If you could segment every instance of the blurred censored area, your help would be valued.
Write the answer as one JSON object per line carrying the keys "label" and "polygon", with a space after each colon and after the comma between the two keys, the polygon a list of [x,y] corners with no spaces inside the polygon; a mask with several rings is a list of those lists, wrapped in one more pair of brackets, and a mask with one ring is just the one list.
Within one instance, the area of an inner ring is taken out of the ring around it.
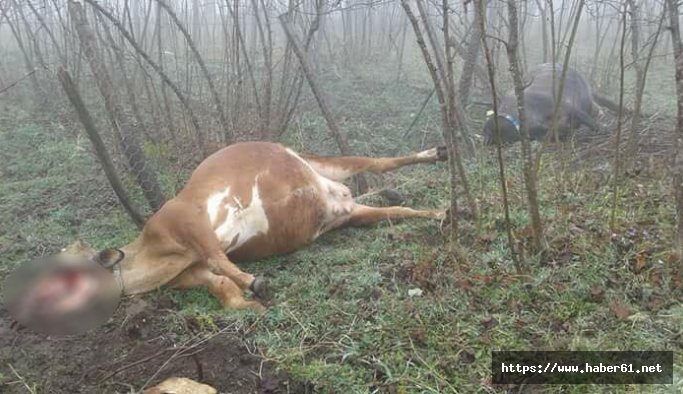
{"label": "blurred censored area", "polygon": [[104,323],[113,315],[120,300],[121,289],[113,273],[90,260],[78,260],[59,255],[48,258],[41,258],[19,266],[12,274],[7,277],[3,286],[5,307],[19,325],[40,333],[51,335],[69,335],[83,333]]}

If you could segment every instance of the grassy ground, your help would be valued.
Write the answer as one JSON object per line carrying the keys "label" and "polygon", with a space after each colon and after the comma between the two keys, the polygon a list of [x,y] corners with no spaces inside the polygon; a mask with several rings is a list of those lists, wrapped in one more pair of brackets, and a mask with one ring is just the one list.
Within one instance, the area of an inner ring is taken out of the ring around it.
{"label": "grassy ground", "polygon": [[[550,249],[545,257],[523,256],[524,275],[516,275],[503,228],[502,200],[493,153],[482,149],[466,166],[482,214],[478,219],[462,218],[462,242],[467,261],[453,260],[436,221],[387,222],[368,229],[345,229],[324,236],[309,247],[292,254],[245,265],[245,270],[271,278],[276,295],[266,316],[220,310],[218,304],[204,289],[182,292],[160,290],[174,298],[184,314],[195,316],[209,332],[217,319],[238,321],[251,327],[247,340],[294,378],[309,382],[321,393],[421,393],[502,391],[490,385],[490,350],[675,350],[674,387],[556,386],[539,388],[543,392],[680,392],[683,388],[683,315],[681,274],[674,271],[670,254],[673,225],[673,200],[666,172],[655,163],[636,176],[626,177],[620,185],[616,232],[609,231],[611,187],[604,169],[606,157],[560,174],[556,157],[547,155],[540,176],[542,212]],[[121,245],[134,237],[136,231],[121,212],[88,151],[87,141],[50,120],[37,119],[12,103],[4,103],[6,110],[0,129],[0,223],[0,273],[2,277],[16,264],[43,253],[51,253],[78,237],[98,247]],[[336,81],[330,76],[331,91],[344,92],[335,98],[335,108],[356,151],[374,155],[407,152],[439,143],[437,114],[433,105],[411,133],[403,136],[426,92],[406,84],[378,83],[373,79],[353,77]],[[391,186],[403,192],[410,207],[445,207],[448,202],[446,165],[410,167],[394,174],[371,178],[372,185]],[[334,151],[318,113],[308,110],[285,135],[286,143],[295,148],[324,153]],[[530,235],[517,149],[507,150],[511,212],[517,246],[525,246]],[[364,203],[383,204],[376,196],[367,196]],[[410,289],[422,289],[422,296],[409,296]]]}

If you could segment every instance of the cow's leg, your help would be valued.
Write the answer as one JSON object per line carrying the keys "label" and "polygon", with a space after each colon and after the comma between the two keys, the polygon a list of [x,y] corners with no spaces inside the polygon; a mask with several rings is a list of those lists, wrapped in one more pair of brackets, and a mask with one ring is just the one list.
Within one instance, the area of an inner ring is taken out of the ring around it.
{"label": "cow's leg", "polygon": [[602,128],[598,125],[590,114],[580,109],[575,108],[568,114],[569,118],[572,123],[576,123],[581,126],[582,124],[586,126],[596,133],[600,133]]}
{"label": "cow's leg", "polygon": [[301,155],[314,169],[318,173],[326,178],[340,182],[358,173],[365,172],[381,173],[397,169],[404,166],[421,163],[432,163],[447,160],[446,147],[440,147],[431,149],[410,155],[398,157],[388,158],[353,157],[329,157],[309,155]]}
{"label": "cow's leg", "polygon": [[219,274],[227,276],[243,290],[249,289],[262,299],[266,296],[267,284],[264,279],[257,279],[251,274],[242,271],[234,263],[229,260],[220,244],[220,242],[211,228],[208,223],[198,221],[187,223],[185,231],[186,237],[191,243],[198,255],[200,259],[208,264],[209,268]]}
{"label": "cow's leg", "polygon": [[417,210],[405,207],[372,207],[359,204],[355,204],[349,216],[344,220],[343,225],[356,226],[360,226],[372,224],[382,220],[391,220],[409,218],[418,218],[441,219],[445,219],[445,212],[436,210]]}
{"label": "cow's leg", "polygon": [[215,296],[225,308],[240,309],[250,309],[258,311],[262,311],[265,309],[259,302],[245,299],[243,290],[232,280],[229,277],[212,273],[208,265],[203,263],[199,263],[184,271],[169,284],[170,287],[178,289],[187,289],[202,286],[207,287],[211,294]]}

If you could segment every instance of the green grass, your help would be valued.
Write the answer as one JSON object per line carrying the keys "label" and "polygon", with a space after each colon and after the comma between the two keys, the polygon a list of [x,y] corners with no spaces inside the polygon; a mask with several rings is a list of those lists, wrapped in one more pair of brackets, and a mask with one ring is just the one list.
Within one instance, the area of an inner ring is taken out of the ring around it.
{"label": "green grass", "polygon": [[97,247],[116,245],[132,239],[134,228],[121,211],[115,197],[95,160],[89,152],[89,142],[83,138],[74,138],[55,123],[42,122],[32,117],[17,106],[11,106],[15,122],[3,122],[0,129],[0,160],[3,164],[1,172],[0,193],[0,220],[3,224],[0,234],[0,271],[6,272],[17,264],[39,255],[53,252],[78,238],[84,238]]}
{"label": "green grass", "polygon": [[[539,184],[542,214],[551,250],[544,257],[524,255],[524,275],[516,275],[503,226],[502,200],[494,155],[484,150],[466,164],[473,195],[477,198],[482,217],[461,222],[461,242],[467,260],[454,260],[436,222],[422,220],[380,224],[368,229],[345,229],[324,235],[312,245],[295,253],[243,265],[247,271],[268,277],[277,293],[267,314],[260,317],[248,312],[223,311],[206,290],[166,291],[180,304],[182,314],[192,315],[205,331],[215,331],[218,319],[249,327],[247,339],[257,345],[266,357],[295,378],[308,381],[321,393],[391,392],[396,393],[489,392],[491,350],[675,350],[677,387],[567,386],[542,387],[540,391],[553,393],[614,392],[676,392],[683,387],[681,290],[671,269],[670,255],[674,213],[671,190],[664,171],[621,181],[617,230],[613,236],[609,228],[611,186],[585,167],[568,173],[561,188],[551,154],[545,158]],[[75,138],[48,121],[42,123],[19,111],[12,122],[0,129],[0,159],[3,163],[0,186],[0,274],[35,255],[50,253],[79,237],[98,247],[117,246],[133,239],[135,230],[115,201],[84,139]],[[408,138],[402,137],[426,93],[410,87],[376,79],[330,80],[327,90],[340,92],[338,112],[355,152],[375,155],[407,152],[439,144],[438,113],[433,102]],[[448,200],[448,175],[444,165],[407,168],[396,173],[371,177],[371,184],[395,187],[406,196],[409,207],[444,208]],[[517,246],[528,244],[528,221],[518,149],[506,152],[512,223]],[[320,153],[335,152],[318,112],[305,112],[284,136],[285,144]],[[171,149],[165,146],[144,147],[159,169]],[[178,179],[162,171],[161,177],[165,190],[172,190]],[[636,259],[645,258],[642,270],[632,268]],[[423,289],[422,296],[409,297],[409,289]],[[617,317],[618,308],[628,309],[628,316]],[[376,197],[367,197],[369,203],[382,204]]]}

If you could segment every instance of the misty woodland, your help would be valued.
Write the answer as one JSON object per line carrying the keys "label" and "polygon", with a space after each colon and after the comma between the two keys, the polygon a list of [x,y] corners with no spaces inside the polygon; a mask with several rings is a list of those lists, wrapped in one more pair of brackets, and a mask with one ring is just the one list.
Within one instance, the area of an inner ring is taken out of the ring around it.
{"label": "misty woodland", "polygon": [[[680,0],[0,0],[0,345],[0,392],[7,393],[614,393],[679,393],[683,388],[683,44]],[[557,385],[500,384],[492,373],[492,351],[673,351],[671,384]]]}

